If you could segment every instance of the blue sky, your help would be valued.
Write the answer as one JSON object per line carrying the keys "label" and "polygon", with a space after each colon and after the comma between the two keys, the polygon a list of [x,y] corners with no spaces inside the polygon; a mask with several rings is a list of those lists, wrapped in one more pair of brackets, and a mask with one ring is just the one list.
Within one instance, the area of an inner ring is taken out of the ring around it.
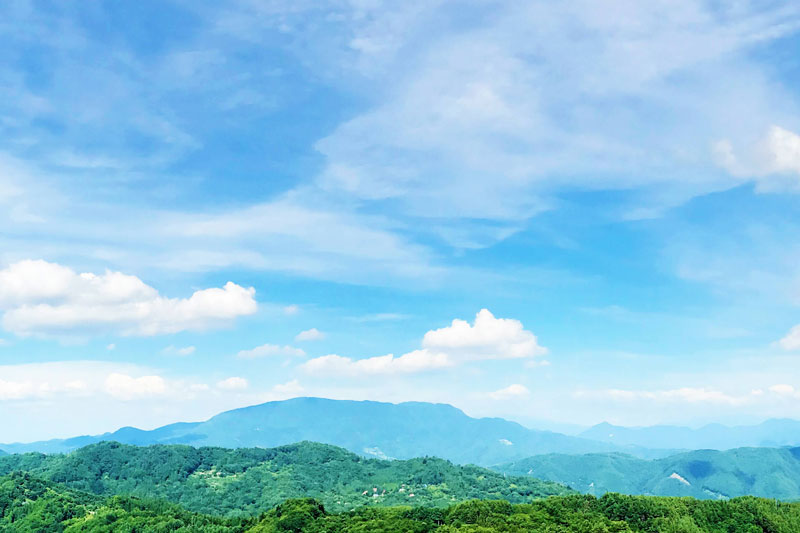
{"label": "blue sky", "polygon": [[789,2],[589,2],[317,1],[223,2],[6,2],[0,10],[0,426],[0,443],[205,418],[226,408],[301,395],[393,401],[415,400],[449,402],[476,416],[505,416],[540,428],[608,421],[624,424],[746,422],[796,414],[800,401],[800,219],[800,8]]}

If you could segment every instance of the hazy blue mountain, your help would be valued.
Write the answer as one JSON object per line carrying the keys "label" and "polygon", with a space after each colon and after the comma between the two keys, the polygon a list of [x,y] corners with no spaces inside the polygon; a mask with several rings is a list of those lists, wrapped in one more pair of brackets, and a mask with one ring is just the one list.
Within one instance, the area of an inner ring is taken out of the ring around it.
{"label": "hazy blue mountain", "polygon": [[792,448],[739,448],[727,451],[698,450],[653,460],[645,460],[619,453],[590,454],[580,455],[552,454],[537,456],[495,467],[498,471],[515,475],[528,475],[541,479],[559,482],[579,491],[598,495],[608,492],[631,494],[670,496],[690,496],[698,498],[726,498],[747,495],[793,500],[800,499],[800,447]]}
{"label": "hazy blue mountain", "polygon": [[[335,445],[366,456],[404,459],[428,455],[444,458],[460,464],[471,463],[487,466],[544,453],[583,453],[622,450],[616,445],[551,432],[528,429],[517,423],[497,418],[472,418],[451,405],[414,402],[396,404],[366,401],[346,401],[315,398],[298,398],[274,402],[224,412],[204,422],[171,424],[151,431],[127,428],[103,435],[23,444],[0,445],[5,450],[11,452],[37,451],[51,453],[70,451],[92,443],[107,440],[139,445],[158,444],[187,444],[195,446],[248,447],[273,447],[301,441],[312,441]],[[651,453],[644,450],[630,449],[631,453]]]}
{"label": "hazy blue mountain", "polygon": [[602,423],[578,434],[581,437],[616,444],[622,446],[638,446],[650,448],[697,449],[717,449],[722,450],[743,447],[776,447],[800,445],[800,421],[788,419],[771,419],[757,425],[745,426],[726,426],[719,424],[711,424],[696,429],[678,426],[623,427]]}

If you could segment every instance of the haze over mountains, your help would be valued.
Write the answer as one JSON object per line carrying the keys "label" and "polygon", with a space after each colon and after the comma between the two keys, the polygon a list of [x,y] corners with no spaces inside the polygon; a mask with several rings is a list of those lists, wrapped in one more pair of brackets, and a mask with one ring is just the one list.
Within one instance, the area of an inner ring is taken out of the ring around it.
{"label": "haze over mountains", "polygon": [[702,499],[724,499],[747,495],[792,500],[800,499],[800,447],[790,448],[739,448],[727,451],[697,450],[649,461],[618,453],[575,455],[557,454],[540,455],[496,467],[498,471],[515,475],[528,475],[536,478],[558,482],[585,493],[601,495],[607,492],[665,496],[689,496]]}
{"label": "haze over mountains", "polygon": [[273,447],[307,440],[335,445],[368,457],[407,459],[422,456],[436,456],[462,464],[471,463],[490,466],[544,454],[574,454],[622,452],[642,458],[661,458],[683,450],[703,448],[727,449],[745,446],[783,446],[800,445],[800,422],[789,420],[770,420],[756,426],[730,427],[711,425],[698,429],[668,426],[627,428],[602,423],[574,436],[526,428],[517,423],[499,418],[472,418],[453,406],[419,402],[393,403],[337,400],[318,398],[297,398],[273,402],[223,412],[203,422],[181,422],[150,430],[126,427],[110,433],[22,444],[0,444],[0,453],[35,451],[47,453],[67,452],[92,443],[108,440],[137,445],[164,444],[188,444],[193,446],[252,447]]}
{"label": "haze over mountains", "polygon": [[711,424],[695,429],[687,427],[662,425],[646,427],[627,427],[617,426],[604,422],[579,433],[579,437],[625,446],[639,446],[648,448],[699,449],[713,449],[722,450],[743,447],[770,447],[791,446],[800,444],[800,421],[788,419],[770,419],[756,425],[726,426],[719,424]]}
{"label": "haze over mountains", "polygon": [[[93,457],[85,446],[107,440],[138,446],[183,444],[195,447],[270,448],[308,441],[338,446],[363,457],[402,460],[428,456],[441,458],[460,464],[473,464],[492,468],[505,474],[533,477],[563,484],[577,491],[599,495],[608,492],[717,499],[753,495],[790,500],[800,498],[800,448],[778,447],[800,443],[800,423],[792,420],[771,420],[752,427],[706,426],[696,430],[682,427],[662,426],[629,428],[600,424],[575,436],[536,430],[499,418],[473,418],[451,405],[414,402],[396,404],[367,401],[349,401],[318,398],[297,398],[226,411],[202,422],[179,422],[148,431],[126,427],[111,433],[31,443],[0,445],[0,453],[43,452],[51,454],[75,451],[75,457]],[[703,450],[683,451],[678,448],[709,447],[728,448],[740,444],[769,445],[773,447],[739,448],[726,451]],[[321,462],[310,450],[325,449],[306,446],[302,455],[311,461],[302,468]],[[21,460],[25,471],[42,458]],[[6,465],[18,462],[20,455],[3,458]]]}
{"label": "haze over mountains", "polygon": [[303,441],[312,441],[339,446],[365,456],[402,459],[423,456],[435,456],[463,464],[471,463],[486,466],[546,453],[581,453],[624,450],[646,456],[652,455],[649,451],[550,432],[528,429],[517,423],[498,418],[472,418],[451,405],[414,402],[395,404],[378,402],[333,400],[318,398],[297,398],[289,400],[267,403],[221,413],[204,422],[172,424],[149,431],[126,427],[112,433],[23,444],[1,444],[0,448],[8,452],[37,451],[47,453],[67,452],[92,443],[108,440],[137,445],[162,444],[187,444],[195,446],[250,447],[273,447]]}

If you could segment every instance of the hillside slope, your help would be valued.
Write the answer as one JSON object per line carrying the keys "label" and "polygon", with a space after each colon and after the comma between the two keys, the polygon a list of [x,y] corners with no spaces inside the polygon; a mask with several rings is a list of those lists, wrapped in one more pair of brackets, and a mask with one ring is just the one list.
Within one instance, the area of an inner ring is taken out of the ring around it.
{"label": "hillside slope", "polygon": [[412,508],[408,507],[364,508],[345,513],[332,513],[319,502],[310,498],[288,500],[256,517],[243,519],[215,517],[189,511],[162,501],[123,497],[102,498],[22,474],[0,477],[0,531],[19,532],[98,532],[123,531],[245,533],[360,533],[369,532],[457,533],[519,533],[523,531],[545,531],[555,533],[600,532],[637,533],[697,533],[748,532],[795,533],[800,530],[800,504],[778,504],[769,500],[746,498],[725,502],[710,501],[700,502],[690,499],[634,497],[610,494],[598,499],[591,496],[573,495],[549,498],[526,504],[513,505],[505,501],[487,501],[473,500],[441,509]]}
{"label": "hillside slope", "polygon": [[749,495],[787,500],[800,500],[800,448],[740,448],[726,451],[698,450],[649,461],[618,453],[574,455],[552,454],[537,456],[495,467],[499,471],[515,475],[529,475],[565,484],[581,492],[600,495],[607,492],[667,496],[690,496],[702,499],[718,499]]}
{"label": "hillside slope", "polygon": [[165,499],[190,510],[219,515],[256,514],[289,498],[315,497],[331,510],[348,510],[364,506],[410,505],[417,506],[445,506],[470,499],[501,499],[519,503],[535,498],[573,492],[564,486],[527,477],[509,477],[477,466],[457,466],[443,459],[423,458],[401,461],[367,459],[335,446],[306,442],[269,449],[248,449],[196,448],[180,445],[160,445],[141,447],[106,442],[85,447],[66,455],[48,455],[33,453],[0,457],[0,475],[19,471],[72,488],[101,495],[122,494]]}

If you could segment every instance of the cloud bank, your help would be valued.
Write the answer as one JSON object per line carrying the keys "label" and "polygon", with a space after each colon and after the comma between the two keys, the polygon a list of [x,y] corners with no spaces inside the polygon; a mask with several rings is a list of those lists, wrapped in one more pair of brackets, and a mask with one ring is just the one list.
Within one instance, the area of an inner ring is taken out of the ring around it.
{"label": "cloud bank", "polygon": [[40,260],[26,260],[12,264],[0,271],[0,308],[3,312],[2,323],[3,328],[20,336],[50,336],[87,334],[103,331],[110,331],[129,336],[150,336],[190,330],[199,331],[225,326],[238,317],[256,313],[255,288],[244,288],[230,281],[221,288],[212,288],[195,291],[189,298],[167,298],[134,276],[108,271],[102,274],[78,273],[65,266]]}
{"label": "cloud bank", "polygon": [[332,354],[309,360],[301,366],[306,372],[318,374],[330,374],[352,376],[386,374],[409,374],[455,366],[470,361],[531,358],[546,354],[547,349],[539,345],[536,336],[525,329],[520,321],[513,319],[496,318],[486,308],[478,312],[472,325],[463,320],[455,319],[450,326],[427,332],[423,338],[421,348],[397,357],[392,354],[356,360],[348,357]]}

